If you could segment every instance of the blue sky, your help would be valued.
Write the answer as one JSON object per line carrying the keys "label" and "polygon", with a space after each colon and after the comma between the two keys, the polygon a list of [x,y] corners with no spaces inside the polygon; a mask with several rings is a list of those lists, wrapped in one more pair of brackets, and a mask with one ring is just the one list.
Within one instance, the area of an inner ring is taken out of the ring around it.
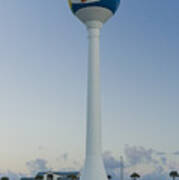
{"label": "blue sky", "polygon": [[[71,167],[82,167],[84,156],[85,131],[87,56],[87,33],[84,26],[73,16],[68,7],[66,0],[0,0],[0,101],[0,139],[1,143],[0,154],[1,163],[0,167],[1,171],[23,172],[28,173],[27,162],[40,158],[48,161],[48,166],[57,169]],[[179,105],[179,84],[178,79],[179,53],[178,48],[179,38],[178,34],[179,30],[179,0],[123,0],[117,13],[103,28],[101,34],[101,67],[102,101],[103,135],[103,150],[112,152],[114,158],[119,159],[119,155],[124,155],[128,159],[125,149],[127,144],[133,149],[143,147],[146,151],[151,148],[157,151],[165,152],[165,156],[179,168],[179,159],[171,153],[179,151],[179,146],[177,142],[179,123],[178,109]],[[68,155],[68,161],[63,159],[64,154]]]}

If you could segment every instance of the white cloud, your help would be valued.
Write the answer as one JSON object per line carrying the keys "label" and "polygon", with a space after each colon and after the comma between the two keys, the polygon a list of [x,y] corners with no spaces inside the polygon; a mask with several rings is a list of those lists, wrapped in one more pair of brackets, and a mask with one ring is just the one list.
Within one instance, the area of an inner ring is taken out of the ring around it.
{"label": "white cloud", "polygon": [[21,178],[19,177],[26,176],[26,174],[20,173],[16,173],[9,170],[5,171],[7,172],[0,172],[0,177],[4,177],[3,176],[9,177],[10,180],[18,180]]}
{"label": "white cloud", "polygon": [[179,151],[177,151],[172,154],[174,155],[179,155]]}
{"label": "white cloud", "polygon": [[103,155],[104,164],[108,175],[109,173],[113,178],[114,179],[119,179],[119,175],[120,161],[115,158],[112,154],[111,152],[105,152]]}
{"label": "white cloud", "polygon": [[48,162],[47,161],[43,159],[37,158],[37,159],[26,162],[26,165],[28,169],[29,170],[31,175],[35,175],[37,172],[42,171],[50,171],[48,170],[52,169],[47,166]]}
{"label": "white cloud", "polygon": [[138,146],[132,146],[126,145],[124,151],[125,156],[128,164],[130,166],[134,166],[138,164],[145,163],[153,163],[153,162],[157,163],[155,159],[154,160],[152,154],[153,156],[154,150],[152,149],[147,149],[141,146],[137,147]]}
{"label": "white cloud", "polygon": [[[141,173],[141,180],[166,180],[169,178],[168,175],[171,170],[175,170],[179,169],[179,164],[176,160],[172,160],[169,158],[169,154],[164,152],[160,152],[150,148],[150,149],[145,148],[141,146],[132,146],[126,145],[124,149],[124,174],[125,180],[129,180],[130,178],[129,177],[132,172],[137,171],[140,175]],[[104,164],[108,175],[109,174],[112,176],[113,180],[120,180],[120,166],[121,164],[119,158],[120,157],[116,158],[111,152],[105,152],[103,155]],[[29,171],[31,175],[35,175],[37,172],[42,171],[48,171],[52,169],[48,167],[48,163],[45,159],[37,158],[37,159],[29,161],[26,164]],[[5,173],[0,173],[0,176],[5,175],[10,177],[10,179],[14,180],[18,180],[20,176],[24,176],[23,174],[11,172],[12,171],[8,171]],[[81,163],[83,162],[79,162],[78,159],[76,159],[72,161],[72,165],[75,166],[75,170],[80,170],[81,168]],[[67,161],[69,160],[69,153],[65,153],[60,156],[61,161],[62,160]],[[69,171],[74,170],[74,168],[70,168],[70,166],[59,169],[61,171]]]}
{"label": "white cloud", "polygon": [[61,155],[61,158],[65,161],[67,161],[69,157],[68,153],[65,153]]}

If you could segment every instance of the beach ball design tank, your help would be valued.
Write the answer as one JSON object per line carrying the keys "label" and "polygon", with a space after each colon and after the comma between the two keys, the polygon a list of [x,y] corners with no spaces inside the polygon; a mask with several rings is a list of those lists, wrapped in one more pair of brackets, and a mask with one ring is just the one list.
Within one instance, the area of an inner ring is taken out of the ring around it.
{"label": "beach ball design tank", "polygon": [[95,8],[93,7],[103,8],[108,10],[111,11],[112,14],[115,14],[116,10],[117,10],[120,3],[120,0],[69,0],[69,4],[71,9],[74,14],[75,14],[80,10],[86,8]]}

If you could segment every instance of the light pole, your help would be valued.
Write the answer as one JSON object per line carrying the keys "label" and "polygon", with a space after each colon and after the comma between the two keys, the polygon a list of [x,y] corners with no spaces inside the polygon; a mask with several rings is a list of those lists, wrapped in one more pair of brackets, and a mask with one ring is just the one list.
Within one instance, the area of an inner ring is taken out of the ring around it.
{"label": "light pole", "polygon": [[124,180],[124,163],[123,158],[124,157],[120,156],[120,180]]}
{"label": "light pole", "polygon": [[101,132],[101,122],[100,91],[100,74],[99,70],[100,62],[99,48],[100,30],[102,26],[110,17],[114,15],[119,5],[120,0],[69,0],[69,4],[75,16],[76,16],[86,25],[88,32],[89,43],[88,66],[88,82],[87,105],[87,124],[86,147],[86,155],[84,167],[82,173],[81,180],[107,180],[107,175],[105,172],[104,166],[102,158]]}

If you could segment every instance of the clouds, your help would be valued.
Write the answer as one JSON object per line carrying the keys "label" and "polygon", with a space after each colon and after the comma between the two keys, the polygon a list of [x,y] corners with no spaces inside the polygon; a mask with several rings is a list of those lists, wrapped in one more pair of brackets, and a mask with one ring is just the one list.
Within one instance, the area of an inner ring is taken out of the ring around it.
{"label": "clouds", "polygon": [[113,156],[111,152],[105,152],[103,155],[103,159],[105,168],[107,172],[107,174],[110,174],[113,178],[114,179],[118,179],[119,177],[119,172],[118,174],[120,166],[120,161]]}
{"label": "clouds", "polygon": [[142,180],[164,180],[168,179],[168,174],[167,173],[163,173],[156,171],[153,172],[148,174],[144,174],[146,175],[142,176]]}
{"label": "clouds", "polygon": [[65,161],[67,161],[69,157],[69,154],[67,153],[65,153],[61,155],[61,158]]}
{"label": "clouds", "polygon": [[160,158],[161,162],[165,165],[167,164],[167,158],[163,156],[163,157]]}
{"label": "clouds", "polygon": [[[113,180],[119,180],[120,178],[120,169],[122,165],[122,168],[125,164],[124,165],[122,161],[122,164],[121,162],[118,158],[114,157],[112,153],[110,152],[106,152],[103,154],[103,158],[105,167],[107,174],[111,175]],[[128,177],[128,175],[125,171],[124,174],[125,174],[124,177]]]}
{"label": "clouds", "polygon": [[132,146],[126,145],[124,149],[124,153],[129,166],[134,166],[138,164],[144,163],[148,163],[155,162],[155,161],[152,156],[154,152],[152,149],[145,149],[145,148],[141,146],[137,147],[138,146]]}
{"label": "clouds", "polygon": [[26,175],[22,173],[16,173],[9,170],[5,171],[7,172],[0,172],[0,177],[1,177],[5,176],[10,178],[10,180],[19,180],[20,178],[21,177]]}
{"label": "clouds", "polygon": [[60,156],[55,159],[59,162],[61,161],[66,162],[69,160],[69,154],[67,152],[60,155]]}
{"label": "clouds", "polygon": [[31,174],[34,175],[38,172],[41,171],[48,171],[52,168],[50,168],[46,165],[48,164],[46,160],[44,159],[37,158],[37,159],[26,162],[26,165]]}
{"label": "clouds", "polygon": [[[162,160],[158,159],[154,157],[155,151],[151,149],[147,149],[141,146],[132,146],[126,145],[125,148],[124,152],[125,156],[125,160],[123,165],[124,167],[124,174],[125,180],[129,180],[130,178],[130,174],[135,171],[141,173],[141,179],[144,180],[156,179],[156,178],[159,180],[163,178],[164,176],[166,180],[166,175],[164,169],[165,168],[161,165],[161,161],[166,161],[166,159],[162,158]],[[103,157],[106,170],[108,174],[112,175],[113,179],[116,180],[120,180],[120,169],[121,163],[119,159],[115,158],[111,152],[107,152],[103,154]],[[143,171],[144,166],[148,169],[151,169],[149,173],[148,170],[145,173],[144,169]],[[157,178],[159,177],[161,177],[162,178]]]}
{"label": "clouds", "polygon": [[[169,157],[174,155],[177,156],[179,152],[171,153],[161,152],[150,148],[146,148],[141,146],[137,146],[125,145],[124,150],[124,174],[125,180],[129,180],[130,174],[135,171],[141,174],[141,180],[150,180],[154,179],[161,180],[168,178],[168,173],[172,170],[179,169],[179,163],[175,160],[177,157],[173,160]],[[103,155],[104,164],[108,175],[109,173],[113,178],[113,180],[120,180],[120,165],[121,167],[120,157],[115,157],[112,152],[106,151]],[[37,158],[37,159],[26,162],[27,167],[31,176],[34,176],[37,172],[42,171],[48,171],[53,169],[49,165],[47,160],[41,158]],[[83,162],[78,159],[71,159],[69,153],[62,153],[58,159],[60,164],[60,161],[67,163],[67,166],[62,168],[56,169],[62,171],[81,170]],[[0,176],[4,175],[9,176],[13,180],[18,180],[22,176],[26,176],[26,175],[9,171],[5,173],[0,172]]]}
{"label": "clouds", "polygon": [[174,160],[170,161],[169,161],[167,165],[169,166],[167,167],[171,170],[174,170],[179,169],[179,162],[173,161]]}
{"label": "clouds", "polygon": [[105,152],[103,155],[104,164],[106,168],[110,168],[115,169],[120,167],[120,161],[116,159],[113,157],[111,152]]}
{"label": "clouds", "polygon": [[[128,180],[131,173],[135,171],[139,172],[142,176],[142,180],[158,179],[159,180],[163,178],[163,179],[167,179],[168,175],[168,173],[170,170],[179,168],[179,163],[168,158],[174,154],[178,154],[176,150],[176,152],[171,154],[164,152],[158,151],[151,148],[146,148],[142,146],[137,146],[125,145],[124,150],[124,168],[125,170],[124,175]],[[120,178],[120,165],[121,167],[120,157],[115,157],[112,152],[106,151],[103,155],[104,164],[107,172],[108,174],[112,175],[113,179],[114,180],[119,180]],[[32,175],[33,175],[40,171],[47,171],[51,169],[53,169],[48,166],[48,162],[44,159],[38,158],[37,159],[29,161],[26,164],[28,169]],[[57,158],[60,162],[62,159],[62,161],[67,163],[71,162],[71,166],[68,165],[68,167],[60,168],[60,170],[74,170],[74,168],[70,168],[74,166],[75,166],[75,170],[80,170],[82,167],[83,162],[82,162],[77,159],[72,160],[69,153],[65,152],[65,153],[61,154],[59,158]]]}
{"label": "clouds", "polygon": [[[128,180],[131,173],[135,171],[141,173],[141,179],[144,180],[151,180],[155,179],[159,180],[168,179],[168,174],[171,170],[175,169],[179,169],[179,164],[175,159],[174,161],[169,158],[174,154],[163,152],[158,151],[151,148],[147,148],[140,146],[134,146],[126,145],[124,148],[125,161],[124,162],[125,171],[124,172],[125,176],[125,180]],[[120,173],[119,175],[120,169],[120,160],[114,157],[111,152],[105,152],[103,156],[105,166],[108,173],[112,175],[113,179],[118,180],[120,179]],[[177,152],[176,155],[178,154]]]}
{"label": "clouds", "polygon": [[[26,162],[27,169],[29,170],[30,174],[30,176],[34,176],[38,173],[36,172],[43,171],[48,171],[52,169],[48,167],[48,163],[45,159],[37,158],[37,159]],[[28,176],[27,174],[23,173],[11,172],[13,171],[8,170],[4,172],[1,172],[0,170],[0,177],[5,176],[9,177],[10,179],[11,180],[18,180],[22,177],[24,177]]]}
{"label": "clouds", "polygon": [[174,155],[179,155],[179,151],[177,151],[172,154]]}
{"label": "clouds", "polygon": [[155,151],[156,155],[162,156],[167,154],[165,152],[161,152]]}

